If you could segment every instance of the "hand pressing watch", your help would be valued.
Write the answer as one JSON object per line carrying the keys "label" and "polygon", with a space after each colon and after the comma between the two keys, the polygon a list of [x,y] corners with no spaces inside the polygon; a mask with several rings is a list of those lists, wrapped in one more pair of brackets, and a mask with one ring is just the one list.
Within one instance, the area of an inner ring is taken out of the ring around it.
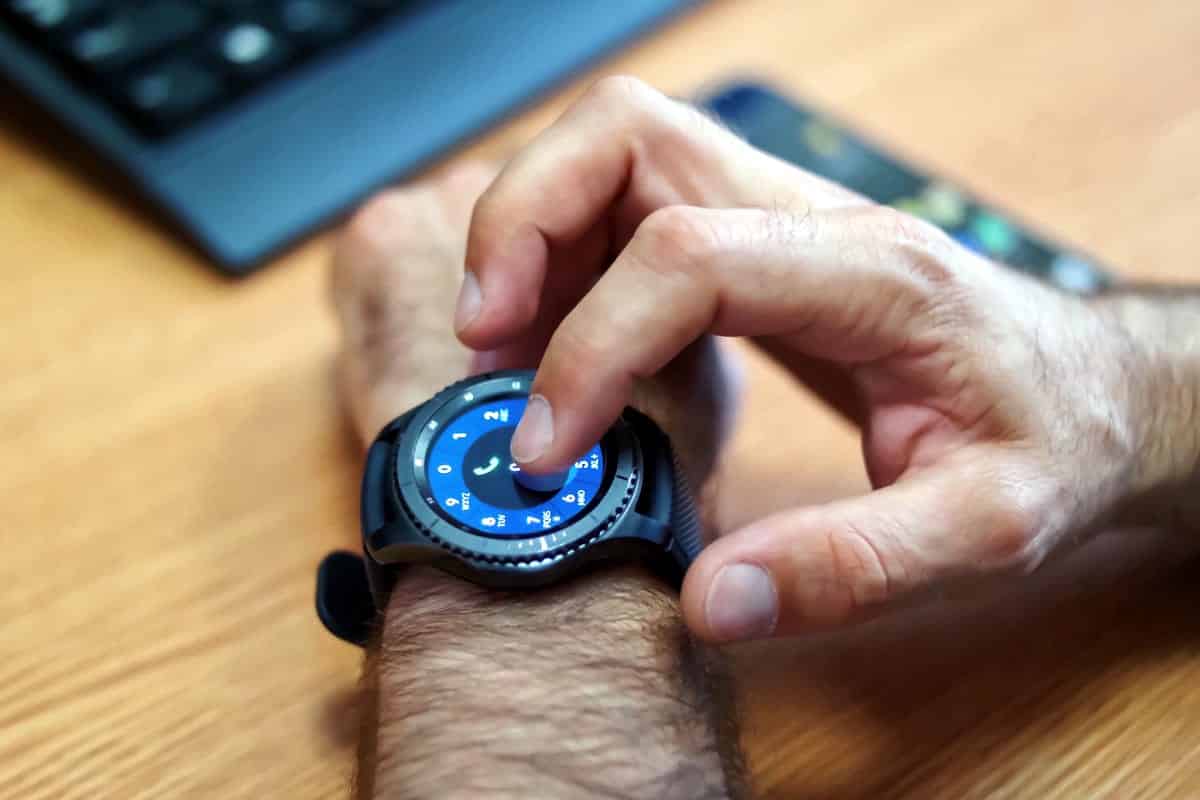
{"label": "hand pressing watch", "polygon": [[[341,394],[364,450],[374,445],[380,482],[367,480],[389,513],[399,513],[399,491],[390,488],[402,457],[413,483],[420,469],[428,493],[417,502],[427,526],[497,551],[554,542],[590,526],[622,473],[635,495],[612,534],[643,533],[644,543],[597,560],[611,543],[604,536],[542,571],[522,567],[519,576],[552,582],[534,590],[494,589],[423,564],[401,562],[382,567],[392,588],[381,614],[365,584],[363,560],[347,554],[338,560],[356,589],[349,619],[372,620],[361,689],[356,796],[363,798],[571,798],[618,797],[693,800],[744,797],[747,791],[731,688],[718,654],[694,640],[683,628],[674,581],[683,563],[669,554],[678,537],[670,488],[684,469],[697,489],[697,516],[703,520],[721,431],[727,429],[730,389],[715,342],[701,342],[657,379],[642,383],[630,414],[586,451],[588,465],[562,475],[559,492],[515,482],[504,429],[516,425],[526,373],[509,374],[498,395],[486,400],[476,378],[445,394],[446,404],[429,400],[445,385],[465,375],[490,370],[456,341],[451,325],[471,207],[495,171],[477,166],[379,195],[360,210],[340,237],[334,258],[333,296],[343,337],[339,368]],[[410,530],[422,558],[437,566],[467,568],[465,558]],[[446,449],[430,434],[423,467],[393,434],[425,430],[436,418]],[[477,578],[513,580],[509,572],[471,568]],[[472,496],[470,509],[461,504],[464,489]],[[671,459],[659,427],[671,437]],[[656,480],[669,464],[671,479]],[[497,535],[502,513],[507,536]]]}

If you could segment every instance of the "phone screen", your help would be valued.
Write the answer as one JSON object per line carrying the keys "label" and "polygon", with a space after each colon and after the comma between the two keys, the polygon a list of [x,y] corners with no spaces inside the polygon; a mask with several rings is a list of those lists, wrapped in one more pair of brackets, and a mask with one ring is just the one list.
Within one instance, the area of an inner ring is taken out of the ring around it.
{"label": "phone screen", "polygon": [[1112,283],[1110,276],[1084,256],[1051,243],[1014,222],[1011,217],[976,201],[964,190],[903,164],[836,122],[763,86],[741,84],[724,89],[701,103],[754,146],[847,187],[879,203],[890,205],[940,226],[963,245],[990,258],[1046,280],[1069,292],[1092,293]]}

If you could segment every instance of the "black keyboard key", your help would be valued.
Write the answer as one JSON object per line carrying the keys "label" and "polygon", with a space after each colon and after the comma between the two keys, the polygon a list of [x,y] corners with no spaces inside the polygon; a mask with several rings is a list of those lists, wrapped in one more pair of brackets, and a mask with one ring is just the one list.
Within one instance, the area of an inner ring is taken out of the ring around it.
{"label": "black keyboard key", "polygon": [[0,0],[0,19],[11,20],[27,38],[35,39],[46,55],[63,64],[72,79],[97,92],[134,127],[153,138],[169,134],[222,107],[304,62],[320,57],[395,12],[417,7],[423,0]]}
{"label": "black keyboard key", "polygon": [[263,25],[253,22],[241,22],[227,26],[220,30],[215,38],[216,58],[229,73],[243,79],[257,79],[277,70],[289,60],[291,49],[282,37]]}
{"label": "black keyboard key", "polygon": [[56,33],[83,22],[106,5],[105,0],[5,0],[5,4],[11,13],[28,24],[46,33]]}
{"label": "black keyboard key", "polygon": [[350,34],[357,23],[358,15],[344,0],[280,0],[277,8],[278,22],[280,30],[303,45],[317,47],[330,44]]}
{"label": "black keyboard key", "polygon": [[171,128],[195,116],[216,101],[223,94],[223,87],[219,77],[206,67],[189,59],[175,58],[152,67],[130,78],[125,85],[123,94],[126,104],[151,128],[161,131]]}
{"label": "black keyboard key", "polygon": [[194,37],[202,31],[206,22],[206,13],[198,6],[183,0],[156,0],[141,6],[129,7],[115,13],[104,22],[84,28],[71,39],[69,50],[78,62],[97,71],[108,72],[125,68]]}

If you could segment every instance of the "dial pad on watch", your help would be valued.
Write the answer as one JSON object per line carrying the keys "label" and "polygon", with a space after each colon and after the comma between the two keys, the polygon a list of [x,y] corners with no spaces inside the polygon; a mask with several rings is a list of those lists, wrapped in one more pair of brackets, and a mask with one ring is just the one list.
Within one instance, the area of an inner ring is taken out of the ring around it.
{"label": "dial pad on watch", "polygon": [[596,444],[570,468],[561,487],[553,491],[533,491],[517,480],[520,468],[510,455],[510,441],[528,400],[525,396],[512,396],[472,406],[441,426],[417,468],[423,470],[429,490],[428,500],[444,515],[461,525],[484,535],[498,537],[525,537],[539,534],[565,526],[582,516],[602,488],[606,459],[601,445]]}

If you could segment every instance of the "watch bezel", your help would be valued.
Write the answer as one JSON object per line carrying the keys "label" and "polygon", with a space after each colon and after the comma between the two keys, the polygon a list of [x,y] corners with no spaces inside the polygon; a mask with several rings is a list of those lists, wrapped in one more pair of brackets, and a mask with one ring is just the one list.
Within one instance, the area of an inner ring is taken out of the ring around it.
{"label": "watch bezel", "polygon": [[605,453],[606,469],[597,495],[580,516],[555,528],[529,535],[513,537],[489,536],[474,530],[443,513],[429,488],[425,472],[425,460],[434,438],[446,424],[471,407],[504,398],[527,395],[532,373],[514,372],[488,375],[455,384],[432,398],[416,412],[399,439],[389,466],[390,477],[404,514],[420,536],[456,555],[488,563],[536,566],[554,562],[594,542],[615,525],[633,505],[638,493],[643,458],[637,437],[623,419],[613,426],[600,441]]}

